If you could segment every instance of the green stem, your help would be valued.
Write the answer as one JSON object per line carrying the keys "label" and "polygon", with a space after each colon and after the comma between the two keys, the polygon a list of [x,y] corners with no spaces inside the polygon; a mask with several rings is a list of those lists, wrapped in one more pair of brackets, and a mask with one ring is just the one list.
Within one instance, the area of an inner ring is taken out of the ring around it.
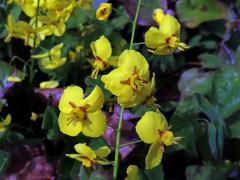
{"label": "green stem", "polygon": [[143,141],[141,140],[136,140],[138,141],[128,142],[130,143],[121,144],[120,147],[123,147],[134,144],[141,142]]}
{"label": "green stem", "polygon": [[[115,155],[114,164],[113,179],[116,180],[117,178],[118,171],[119,159],[120,140],[121,136],[121,132],[123,117],[124,108],[122,106],[121,109],[119,121],[117,131],[116,138]],[[141,0],[138,0],[138,3],[136,12],[134,20],[132,29],[132,33],[131,38],[130,45],[129,49],[131,50],[132,48],[135,34],[136,26],[138,18],[139,10],[140,10]]]}
{"label": "green stem", "polygon": [[146,43],[144,42],[141,42],[137,43],[133,43],[133,46],[142,45]]}
{"label": "green stem", "polygon": [[136,12],[133,24],[132,33],[130,44],[130,45],[129,49],[132,50],[133,43],[134,39],[136,26],[138,18],[140,8],[141,2],[141,0],[138,0],[138,3]]}
{"label": "green stem", "polygon": [[119,122],[117,130],[116,140],[115,155],[114,164],[114,168],[113,179],[115,180],[117,179],[118,167],[119,156],[120,142],[121,132],[123,117],[124,108],[122,107],[121,106],[120,117]]}
{"label": "green stem", "polygon": [[[35,20],[36,21],[35,24],[35,30],[38,28],[38,20],[39,10],[40,0],[38,0],[37,3],[36,15]],[[34,46],[32,47],[36,48],[36,43],[37,35],[35,31],[34,37]]]}
{"label": "green stem", "polygon": [[[29,78],[30,84],[33,80],[34,76],[34,70],[35,60],[31,59],[30,70]],[[37,29],[38,25],[38,20],[39,10],[40,0],[37,1],[36,17],[35,22],[36,20],[35,25],[35,30]],[[34,38],[34,42],[33,47],[36,48],[36,45],[37,35],[35,31]]]}

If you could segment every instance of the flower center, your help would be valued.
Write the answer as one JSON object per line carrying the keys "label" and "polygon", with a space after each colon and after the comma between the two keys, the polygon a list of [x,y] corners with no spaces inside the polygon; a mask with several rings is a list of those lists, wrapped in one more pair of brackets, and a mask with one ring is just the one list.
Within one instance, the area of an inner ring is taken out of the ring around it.
{"label": "flower center", "polygon": [[137,91],[141,90],[141,88],[145,85],[146,81],[140,78],[139,75],[139,71],[135,66],[132,76],[128,79],[120,82],[123,84],[126,84],[130,86],[133,90]]}
{"label": "flower center", "polygon": [[173,144],[174,142],[174,137],[172,131],[166,130],[160,131],[162,130],[157,130],[159,131],[160,139],[160,140],[164,145],[168,146]]}
{"label": "flower center", "polygon": [[106,65],[105,61],[98,57],[97,56],[93,64],[94,69],[91,76],[93,79],[97,79],[97,77],[99,70],[104,70],[104,68],[105,68],[107,64]]}
{"label": "flower center", "polygon": [[68,103],[73,107],[73,108],[68,119],[68,125],[71,124],[73,124],[75,127],[78,122],[83,122],[83,121],[85,118],[85,113],[84,109],[80,108],[82,107],[77,107],[76,105],[71,102]]}
{"label": "flower center", "polygon": [[177,48],[177,47],[181,50],[183,51],[184,50],[190,47],[188,46],[184,43],[180,42],[180,39],[179,38],[175,36],[172,36],[168,38],[167,37],[166,42],[170,48]]}

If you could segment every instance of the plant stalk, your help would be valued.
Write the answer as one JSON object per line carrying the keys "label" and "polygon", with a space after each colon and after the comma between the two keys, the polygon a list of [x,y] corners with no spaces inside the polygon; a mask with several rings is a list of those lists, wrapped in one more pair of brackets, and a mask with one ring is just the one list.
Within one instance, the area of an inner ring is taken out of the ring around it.
{"label": "plant stalk", "polygon": [[[114,164],[113,179],[115,180],[117,179],[119,163],[119,154],[120,144],[121,132],[123,117],[124,107],[121,107],[120,116],[117,131],[116,138],[115,155]],[[138,0],[138,3],[136,12],[133,24],[132,31],[131,39],[129,49],[132,50],[134,39],[136,27],[137,22],[140,8],[141,2],[141,0]]]}

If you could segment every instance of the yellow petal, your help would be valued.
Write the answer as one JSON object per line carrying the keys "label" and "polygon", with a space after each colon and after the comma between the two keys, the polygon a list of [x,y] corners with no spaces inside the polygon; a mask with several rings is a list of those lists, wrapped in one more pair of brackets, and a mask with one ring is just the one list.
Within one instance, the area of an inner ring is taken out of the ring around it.
{"label": "yellow petal", "polygon": [[95,153],[90,147],[85,144],[87,143],[78,143],[80,144],[76,144],[74,147],[77,152],[82,156],[86,157],[91,160],[94,160],[96,158],[96,154]]}
{"label": "yellow petal", "polygon": [[112,162],[107,160],[96,160],[97,163],[103,165],[108,165],[112,164]]}
{"label": "yellow petal", "polygon": [[50,50],[50,54],[53,55],[57,56],[61,56],[61,48],[62,48],[64,44],[62,43],[56,45]]}
{"label": "yellow petal", "polygon": [[77,160],[80,161],[82,161],[82,157],[81,159],[80,154],[65,154],[66,156]]}
{"label": "yellow petal", "polygon": [[172,35],[179,37],[180,33],[180,25],[177,20],[176,18],[175,18],[171,15],[165,15],[162,20],[160,26],[160,30],[163,35],[164,33],[164,36],[168,38],[169,37],[174,36]]}
{"label": "yellow petal", "polygon": [[9,114],[8,114],[5,119],[1,122],[0,123],[0,129],[10,124],[12,119],[11,115]]}
{"label": "yellow petal", "polygon": [[147,155],[145,159],[146,167],[146,169],[151,169],[159,165],[162,159],[162,155],[163,155],[164,148],[161,143],[162,142],[156,141],[150,146],[150,147]]}
{"label": "yellow petal", "polygon": [[138,167],[135,165],[129,165],[127,169],[127,177],[123,180],[140,180],[139,176],[138,175]]}
{"label": "yellow petal", "polygon": [[69,118],[72,116],[69,114],[67,114],[60,112],[58,120],[60,131],[64,134],[71,136],[77,136],[82,130],[82,123],[83,122],[79,121],[75,123],[71,123]]}
{"label": "yellow petal", "polygon": [[74,86],[68,86],[64,91],[60,99],[59,103],[59,107],[60,111],[65,113],[69,113],[71,112],[73,108],[72,105],[74,105],[78,108],[81,103],[81,102],[83,99],[83,91],[81,87],[72,85]]}
{"label": "yellow petal", "polygon": [[152,49],[156,49],[158,47],[162,44],[165,44],[165,40],[163,39],[166,37],[162,37],[161,31],[157,28],[155,27],[151,27],[145,34],[145,42],[146,46]]}
{"label": "yellow petal", "polygon": [[90,137],[98,137],[104,134],[106,129],[106,118],[105,114],[101,111],[95,111],[97,112],[89,113],[87,115],[88,121],[91,121],[86,123],[85,122],[83,129],[83,134]]}
{"label": "yellow petal", "polygon": [[39,86],[41,86],[39,87],[44,89],[45,88],[56,88],[59,84],[59,82],[54,80],[49,80],[51,81],[47,81],[41,82]]}
{"label": "yellow petal", "polygon": [[146,60],[142,54],[134,50],[126,50],[119,56],[118,67],[119,68],[129,74],[132,75],[134,69],[137,68],[139,70],[139,74],[146,74],[149,68],[148,62]]}
{"label": "yellow petal", "polygon": [[97,157],[102,158],[104,158],[108,156],[111,152],[111,151],[107,146],[103,146],[103,147],[98,148],[95,152],[97,156]]}
{"label": "yellow petal", "polygon": [[38,59],[40,59],[45,58],[49,56],[49,53],[41,53],[43,54],[33,55],[32,54],[31,58]]}
{"label": "yellow petal", "polygon": [[146,112],[143,116],[139,121],[136,126],[136,131],[141,140],[142,140],[146,143],[150,144],[160,137],[159,132],[166,129],[168,125],[166,120],[163,114],[159,112]]}
{"label": "yellow petal", "polygon": [[95,57],[99,57],[101,60],[106,61],[111,57],[112,51],[111,45],[109,41],[105,36],[101,36],[99,39],[92,43],[91,42],[91,47]]}
{"label": "yellow petal", "polygon": [[121,95],[122,94],[126,94],[131,89],[130,86],[127,86],[121,83],[121,81],[127,80],[129,78],[129,74],[125,73],[127,72],[122,70],[118,68],[113,70],[108,74],[102,76],[101,79],[105,85],[105,88],[109,90],[113,94],[117,96]]}
{"label": "yellow petal", "polygon": [[95,86],[94,90],[92,91],[90,95],[85,98],[81,103],[80,105],[81,107],[85,107],[87,108],[87,112],[94,112],[102,108],[104,101],[104,95],[100,87],[99,86]]}
{"label": "yellow petal", "polygon": [[10,82],[20,82],[23,80],[21,78],[13,75],[11,75],[7,77],[7,81]]}
{"label": "yellow petal", "polygon": [[153,14],[153,19],[159,26],[162,20],[165,15],[162,9],[158,8],[159,9],[154,9]]}

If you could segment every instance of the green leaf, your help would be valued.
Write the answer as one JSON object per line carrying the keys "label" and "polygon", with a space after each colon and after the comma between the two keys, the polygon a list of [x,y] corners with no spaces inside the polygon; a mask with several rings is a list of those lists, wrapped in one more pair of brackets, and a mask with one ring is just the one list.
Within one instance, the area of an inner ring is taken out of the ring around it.
{"label": "green leaf", "polygon": [[152,169],[148,170],[144,170],[144,173],[149,180],[154,179],[152,178],[159,180],[164,180],[164,174],[161,163],[160,165]]}
{"label": "green leaf", "polygon": [[193,37],[192,37],[188,44],[190,47],[191,48],[195,47],[196,45],[197,47],[200,42],[202,38],[202,36],[201,35],[197,35]]}
{"label": "green leaf", "polygon": [[216,68],[220,67],[224,64],[222,59],[219,57],[213,54],[205,53],[201,54],[198,56],[199,60],[200,58],[202,62],[202,66],[205,68]]}
{"label": "green leaf", "polygon": [[208,129],[208,140],[211,152],[212,152],[212,156],[216,159],[221,157],[222,155],[223,149],[224,133],[225,127],[225,123],[223,118],[221,114],[218,106],[210,104],[210,102],[205,98],[201,96],[198,96],[198,100],[200,108],[200,111],[207,115],[210,121],[207,123]]}
{"label": "green leaf", "polygon": [[90,147],[95,150],[101,147],[106,146],[107,146],[107,144],[103,138],[101,137],[96,138],[92,139],[90,143],[89,144]]}
{"label": "green leaf", "polygon": [[90,176],[90,179],[88,180],[107,180],[107,178],[103,176],[102,172],[97,170],[98,171],[93,171]]}
{"label": "green leaf", "polygon": [[212,80],[213,76],[212,73],[208,73],[202,72],[198,69],[197,68],[193,68],[186,71],[182,74],[178,83],[178,87],[181,92],[181,96],[184,97],[192,96],[193,95],[197,93],[205,94],[209,93],[212,87]]}
{"label": "green leaf", "polygon": [[44,112],[42,125],[42,129],[48,130],[47,137],[48,139],[53,140],[57,139],[59,136],[60,135],[58,121],[58,109],[51,106],[47,106]]}
{"label": "green leaf", "polygon": [[213,79],[213,88],[211,97],[211,101],[218,105],[220,108],[221,113],[225,119],[226,118],[230,116],[230,115],[239,110],[240,110],[240,74],[239,70],[234,68],[235,67],[225,67],[216,73]]}
{"label": "green leaf", "polygon": [[16,132],[10,131],[9,130],[8,137],[7,136],[8,140],[9,141],[13,144],[17,145],[18,144],[22,144],[24,142],[25,138],[22,134]]}
{"label": "green leaf", "polygon": [[200,23],[213,20],[222,19],[226,18],[228,14],[228,10],[226,6],[220,2],[216,0],[207,0],[209,1],[201,0],[181,0],[177,1],[176,6],[177,13],[180,17],[180,21],[190,28],[194,28],[198,26]]}
{"label": "green leaf", "polygon": [[7,152],[0,150],[0,175],[2,175],[6,169],[8,165],[9,161],[9,154]]}
{"label": "green leaf", "polygon": [[227,176],[233,168],[234,167],[230,164],[219,162],[217,164],[213,164],[207,163],[202,166],[200,166],[196,165],[187,167],[185,174],[186,174],[187,180],[213,180],[211,179],[223,180],[227,179]]}

